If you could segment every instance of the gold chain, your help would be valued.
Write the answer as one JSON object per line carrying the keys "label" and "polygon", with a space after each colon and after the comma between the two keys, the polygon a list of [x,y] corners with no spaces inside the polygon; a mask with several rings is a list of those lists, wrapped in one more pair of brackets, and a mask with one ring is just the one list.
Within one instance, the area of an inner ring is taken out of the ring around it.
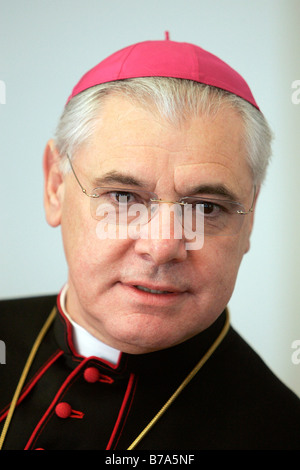
{"label": "gold chain", "polygon": [[57,310],[55,306],[51,312],[39,334],[36,339],[27,360],[22,373],[16,389],[11,403],[10,408],[3,427],[0,439],[0,450],[2,449],[5,437],[17,403],[20,394],[26,378],[35,356],[38,349],[43,339],[56,315]]}
{"label": "gold chain", "polygon": [[[167,401],[155,416],[127,449],[128,450],[134,449],[143,438],[157,422],[182,391],[199,371],[217,348],[228,332],[230,324],[228,310],[226,310],[226,321],[222,330],[214,342],[205,354],[173,394]],[[22,373],[13,397],[2,431],[0,438],[0,450],[2,449],[5,438],[17,403],[18,399],[31,366],[38,349],[56,315],[57,311],[56,307],[54,307],[35,341],[27,360]]]}
{"label": "gold chain", "polygon": [[230,324],[229,313],[226,308],[226,320],[224,326],[219,335],[211,346],[205,354],[197,364],[188,375],[177,389],[155,416],[144,429],[128,448],[127,450],[131,450],[135,448],[138,444],[156,423],[174,401],[182,391],[199,371],[217,348],[222,341],[226,335],[229,329]]}

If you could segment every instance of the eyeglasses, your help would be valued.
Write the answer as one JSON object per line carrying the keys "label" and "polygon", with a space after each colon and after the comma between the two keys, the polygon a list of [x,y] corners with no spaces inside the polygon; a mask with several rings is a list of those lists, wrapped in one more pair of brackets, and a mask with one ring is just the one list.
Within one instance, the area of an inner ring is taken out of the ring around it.
{"label": "eyeglasses", "polygon": [[[101,221],[105,220],[106,223],[116,225],[141,226],[147,224],[154,218],[161,204],[163,204],[168,207],[172,205],[172,209],[180,218],[182,226],[188,226],[190,230],[194,232],[200,229],[206,235],[220,236],[237,234],[240,230],[244,220],[244,216],[253,212],[256,190],[255,185],[253,200],[250,208],[247,212],[243,205],[238,202],[212,198],[193,196],[186,196],[175,202],[162,200],[154,193],[144,190],[131,189],[112,187],[97,187],[90,193],[83,187],[76,174],[69,155],[67,155],[69,163],[76,180],[84,194],[90,198],[90,206],[91,216],[96,220]],[[203,219],[205,224],[197,224],[197,218],[200,215]]]}

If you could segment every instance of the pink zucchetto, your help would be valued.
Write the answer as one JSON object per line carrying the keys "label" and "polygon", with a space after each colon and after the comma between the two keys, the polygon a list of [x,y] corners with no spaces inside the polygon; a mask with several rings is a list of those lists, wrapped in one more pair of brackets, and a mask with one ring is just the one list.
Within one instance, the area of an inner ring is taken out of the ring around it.
{"label": "pink zucchetto", "polygon": [[241,97],[259,109],[250,89],[243,77],[226,63],[216,56],[205,50],[195,45],[183,42],[170,41],[167,33],[166,40],[141,42],[122,49],[103,60],[84,75],[73,89],[68,101],[78,94],[87,89],[103,83],[140,77],[170,77],[190,80],[222,89]]}

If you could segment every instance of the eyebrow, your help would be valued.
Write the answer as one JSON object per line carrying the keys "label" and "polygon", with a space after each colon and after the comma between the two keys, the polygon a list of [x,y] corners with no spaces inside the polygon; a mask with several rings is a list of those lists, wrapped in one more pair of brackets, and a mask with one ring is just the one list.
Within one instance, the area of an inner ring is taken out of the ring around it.
{"label": "eyebrow", "polygon": [[145,188],[146,184],[146,182],[138,178],[131,176],[132,175],[122,173],[115,170],[113,170],[100,177],[95,179],[94,182],[95,187],[102,186],[106,184],[120,184],[125,185],[136,186],[141,188]]}
{"label": "eyebrow", "polygon": [[[119,172],[115,170],[112,170],[102,176],[95,179],[94,182],[94,188],[102,186],[113,184],[120,184],[126,186],[133,186],[144,189],[148,185],[145,181],[141,179],[128,174]],[[238,201],[238,196],[231,190],[225,185],[221,184],[203,184],[192,187],[189,191],[189,195],[206,194],[216,196],[221,196],[231,201]]]}
{"label": "eyebrow", "polygon": [[190,193],[194,195],[196,195],[200,193],[203,194],[208,194],[210,195],[226,197],[228,200],[236,202],[239,199],[237,195],[230,189],[226,186],[222,184],[201,184],[203,185],[196,186],[192,188],[191,189]]}

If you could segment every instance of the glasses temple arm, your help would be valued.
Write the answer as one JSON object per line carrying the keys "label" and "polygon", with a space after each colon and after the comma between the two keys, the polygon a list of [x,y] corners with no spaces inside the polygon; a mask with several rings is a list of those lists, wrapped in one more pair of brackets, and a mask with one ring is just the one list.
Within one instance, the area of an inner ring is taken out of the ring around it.
{"label": "glasses temple arm", "polygon": [[254,185],[254,193],[252,202],[251,206],[249,210],[249,212],[253,212],[254,205],[256,196],[256,185]]}
{"label": "glasses temple arm", "polygon": [[242,215],[246,215],[252,212],[253,212],[254,208],[255,199],[256,197],[256,185],[254,185],[254,193],[252,203],[250,209],[247,211],[237,211],[238,214]]}
{"label": "glasses temple arm", "polygon": [[84,190],[84,188],[80,182],[76,174],[74,169],[70,158],[68,154],[67,153],[67,157],[72,171],[74,176],[80,187],[82,191],[82,192],[86,194],[87,192],[85,188]]}
{"label": "glasses temple arm", "polygon": [[99,197],[95,194],[88,194],[86,189],[83,187],[78,178],[73,167],[71,160],[68,154],[66,154],[72,171],[74,176],[82,191],[85,195],[89,197],[95,198]]}

